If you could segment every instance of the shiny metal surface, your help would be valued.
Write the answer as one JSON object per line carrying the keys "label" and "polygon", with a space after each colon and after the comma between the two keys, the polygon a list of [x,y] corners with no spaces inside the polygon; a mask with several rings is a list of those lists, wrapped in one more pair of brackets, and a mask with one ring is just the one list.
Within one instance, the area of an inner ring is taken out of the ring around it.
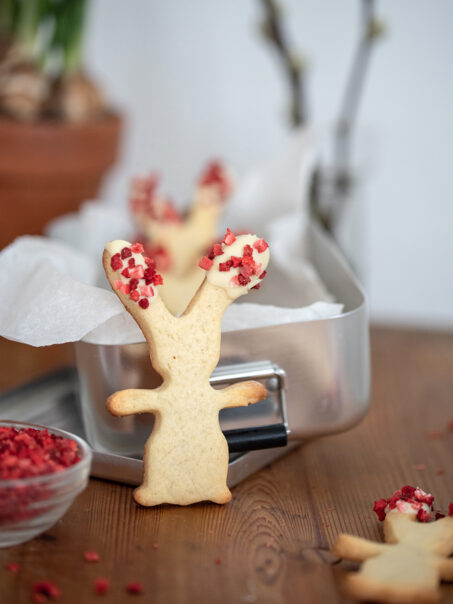
{"label": "shiny metal surface", "polygon": [[[310,225],[307,241],[308,255],[328,289],[344,307],[343,314],[330,319],[288,324],[223,333],[220,362],[212,381],[213,385],[222,383],[222,375],[232,369],[223,366],[268,361],[282,369],[285,376],[286,418],[292,440],[301,440],[344,430],[358,423],[368,409],[370,383],[368,321],[365,297],[354,276],[336,249],[322,233]],[[161,381],[160,376],[153,372],[145,343],[120,346],[105,346],[81,342],[76,343],[76,350],[83,418],[87,439],[97,450],[127,456],[138,456],[151,430],[153,419],[149,414],[114,419],[105,409],[105,401],[111,393],[123,388],[155,388]],[[267,375],[265,369],[262,377],[270,395],[261,409],[258,404],[247,408],[231,409],[221,415],[222,429],[274,423],[282,420],[280,405],[276,405],[280,385],[276,376]],[[257,451],[239,457],[252,459],[265,457],[263,452]]]}

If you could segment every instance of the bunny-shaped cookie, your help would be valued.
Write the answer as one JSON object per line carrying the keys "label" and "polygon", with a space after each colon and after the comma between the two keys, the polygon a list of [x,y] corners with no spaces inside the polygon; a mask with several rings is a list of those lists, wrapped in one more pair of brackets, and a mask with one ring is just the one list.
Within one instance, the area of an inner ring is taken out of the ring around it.
{"label": "bunny-shaped cookie", "polygon": [[235,236],[229,231],[223,242],[213,247],[212,258],[204,257],[200,264],[207,272],[207,276],[182,316],[176,318],[167,309],[159,294],[160,276],[156,272],[151,259],[143,257],[141,244],[132,245],[125,241],[113,241],[106,245],[103,258],[104,268],[110,283],[122,302],[140,326],[148,344],[152,366],[163,378],[163,384],[154,390],[126,390],[115,393],[107,400],[107,409],[116,416],[147,412],[156,414],[153,431],[145,446],[143,484],[133,493],[137,502],[147,506],[169,503],[185,505],[205,500],[224,503],[230,500],[231,494],[226,484],[228,465],[228,447],[219,425],[219,412],[221,408],[245,405],[257,402],[266,396],[265,388],[259,383],[251,381],[235,384],[221,390],[214,390],[209,383],[210,375],[218,362],[220,353],[221,321],[224,311],[235,298],[248,292],[250,288],[257,287],[264,276],[269,256],[266,242],[250,235]]}

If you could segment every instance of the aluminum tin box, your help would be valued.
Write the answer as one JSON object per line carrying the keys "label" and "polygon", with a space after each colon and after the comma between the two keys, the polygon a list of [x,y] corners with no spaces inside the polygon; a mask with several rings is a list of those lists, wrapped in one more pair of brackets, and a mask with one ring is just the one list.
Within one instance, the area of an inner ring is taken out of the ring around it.
{"label": "aluminum tin box", "polygon": [[[261,379],[268,389],[268,399],[246,408],[222,410],[220,418],[223,431],[283,422],[288,432],[288,446],[230,456],[229,482],[231,486],[252,472],[306,439],[347,430],[360,421],[368,410],[370,385],[369,335],[366,299],[353,274],[333,244],[318,228],[310,225],[307,232],[306,253],[327,288],[344,307],[343,314],[331,318],[271,326],[223,333],[219,365],[211,379],[213,386],[246,379]],[[105,409],[105,400],[115,391],[127,388],[154,388],[161,382],[160,377],[151,368],[146,343],[107,346],[81,341],[75,344],[84,429],[88,440],[97,453],[94,459],[94,475],[134,483],[139,482],[141,469],[140,455],[145,441],[152,429],[153,415],[145,414],[119,418],[112,417]]]}

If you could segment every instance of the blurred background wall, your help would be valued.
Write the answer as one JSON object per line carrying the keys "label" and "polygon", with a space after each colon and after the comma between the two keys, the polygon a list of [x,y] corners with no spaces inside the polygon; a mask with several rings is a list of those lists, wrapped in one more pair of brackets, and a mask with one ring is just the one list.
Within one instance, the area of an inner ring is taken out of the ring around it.
{"label": "blurred background wall", "polygon": [[[203,160],[215,154],[232,162],[241,173],[283,145],[288,133],[285,111],[288,99],[283,74],[271,49],[263,43],[258,32],[261,10],[257,0],[193,0],[188,4],[177,0],[133,0],[93,0],[86,44],[86,64],[118,107],[128,114],[128,125],[120,162],[104,188],[104,196],[119,203],[125,198],[127,181],[132,173],[157,168],[163,172],[168,189],[183,197]],[[451,168],[453,153],[453,44],[451,36],[453,9],[452,1],[380,0],[377,11],[387,26],[387,33],[374,51],[361,105],[356,150],[356,165],[361,182],[352,218],[360,234],[355,258],[370,298],[372,318],[377,321],[410,323],[425,326],[453,326],[453,274],[450,264],[453,253],[453,181]],[[308,96],[310,115],[322,141],[328,140],[336,116],[357,36],[359,5],[357,0],[285,0],[286,16],[291,40],[305,55],[309,65]]]}

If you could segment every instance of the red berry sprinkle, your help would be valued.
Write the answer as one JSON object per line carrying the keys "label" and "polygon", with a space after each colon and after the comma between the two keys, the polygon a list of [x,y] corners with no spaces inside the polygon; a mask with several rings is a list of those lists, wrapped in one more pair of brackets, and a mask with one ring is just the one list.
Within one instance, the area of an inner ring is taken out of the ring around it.
{"label": "red berry sprinkle", "polygon": [[108,590],[110,585],[108,580],[102,577],[98,577],[94,582],[94,590],[96,594],[101,595],[105,594]]}
{"label": "red berry sprinkle", "polygon": [[431,516],[429,512],[425,511],[424,509],[420,509],[417,513],[417,519],[421,522],[428,522],[431,520]]}
{"label": "red berry sprinkle", "polygon": [[5,568],[9,571],[13,573],[19,572],[21,570],[21,566],[18,563],[14,562],[11,562],[7,563]]}
{"label": "red berry sprinkle", "polygon": [[205,270],[210,270],[213,265],[213,261],[206,256],[204,256],[199,262],[198,266]]}
{"label": "red berry sprinkle", "polygon": [[138,595],[143,593],[143,585],[139,582],[129,582],[126,587],[127,592],[130,594]]}
{"label": "red berry sprinkle", "polygon": [[127,247],[124,247],[121,252],[121,258],[124,259],[130,258],[132,254],[131,248]]}
{"label": "red berry sprinkle", "polygon": [[130,299],[136,302],[138,302],[140,298],[140,295],[138,291],[136,290],[134,290],[130,292]]}
{"label": "red berry sprinkle", "polygon": [[61,590],[51,581],[45,580],[46,581],[41,581],[34,584],[32,589],[35,594],[39,594],[48,598],[52,600],[55,600],[60,598],[62,594]]}
{"label": "red berry sprinkle", "polygon": [[128,264],[129,268],[131,268],[135,267],[135,260],[136,259],[133,258],[129,259]]}
{"label": "red berry sprinkle", "polygon": [[135,243],[131,245],[131,249],[133,253],[140,254],[142,254],[144,251],[144,247],[142,243]]}
{"label": "red berry sprinkle", "polygon": [[73,465],[79,461],[77,443],[71,439],[61,437],[53,434],[44,429],[27,428],[17,429],[13,427],[1,426],[0,431],[0,479],[6,480],[48,474],[61,471],[66,468]]}
{"label": "red berry sprinkle", "polygon": [[136,278],[131,278],[129,283],[130,289],[131,291],[137,289],[139,282],[140,281]]}
{"label": "red berry sprinkle", "polygon": [[268,246],[267,242],[263,239],[259,239],[258,241],[254,242],[253,247],[260,253],[264,252],[268,247]]}
{"label": "red berry sprinkle", "polygon": [[100,557],[99,556],[98,552],[94,551],[87,551],[85,552],[84,553],[84,557],[87,562],[98,562]]}
{"label": "red berry sprinkle", "polygon": [[233,265],[233,263],[231,259],[223,263],[219,263],[219,271],[224,272],[226,272],[230,271],[230,270]]}
{"label": "red berry sprinkle", "polygon": [[129,268],[125,268],[121,273],[121,275],[125,277],[126,278],[130,278],[130,275]]}
{"label": "red berry sprinkle", "polygon": [[163,283],[163,278],[160,274],[156,274],[153,278],[153,284],[157,286],[158,285],[162,285]]}
{"label": "red berry sprinkle", "polygon": [[222,241],[225,244],[229,246],[230,245],[236,241],[236,237],[235,236],[229,228],[227,228],[227,231]]}
{"label": "red berry sprinkle", "polygon": [[253,254],[253,249],[250,245],[246,244],[243,249],[243,256],[252,256]]}
{"label": "red berry sprinkle", "polygon": [[143,309],[147,309],[149,306],[149,301],[147,298],[143,298],[139,300],[139,306]]}
{"label": "red berry sprinkle", "polygon": [[200,185],[205,186],[216,185],[222,199],[228,195],[231,189],[231,185],[229,180],[222,165],[219,161],[212,161],[207,166],[200,179]]}
{"label": "red berry sprinkle", "polygon": [[121,257],[119,253],[112,255],[111,262],[111,267],[113,271],[117,271],[123,268],[123,263],[121,259]]}

